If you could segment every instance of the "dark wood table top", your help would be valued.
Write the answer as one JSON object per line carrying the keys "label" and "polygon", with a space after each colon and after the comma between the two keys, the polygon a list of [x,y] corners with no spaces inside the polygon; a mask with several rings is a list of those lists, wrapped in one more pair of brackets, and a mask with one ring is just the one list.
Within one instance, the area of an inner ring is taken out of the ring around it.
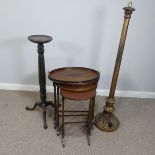
{"label": "dark wood table top", "polygon": [[50,80],[57,82],[66,83],[80,83],[85,82],[94,81],[99,79],[99,72],[95,70],[89,68],[79,67],[66,67],[64,68],[60,68],[53,70],[50,72],[49,72],[48,76]]}
{"label": "dark wood table top", "polygon": [[52,37],[45,35],[32,35],[28,37],[28,40],[34,43],[47,43],[51,41],[52,39]]}

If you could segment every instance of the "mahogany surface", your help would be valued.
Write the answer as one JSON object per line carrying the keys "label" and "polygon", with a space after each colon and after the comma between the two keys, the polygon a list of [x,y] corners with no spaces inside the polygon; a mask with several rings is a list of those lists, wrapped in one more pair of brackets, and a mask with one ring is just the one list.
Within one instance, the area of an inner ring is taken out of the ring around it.
{"label": "mahogany surface", "polygon": [[53,81],[59,83],[59,82],[61,83],[65,83],[63,84],[68,83],[72,84],[83,83],[83,85],[86,81],[86,83],[95,81],[99,79],[99,72],[96,71],[92,69],[81,67],[68,67],[64,68],[59,68],[54,70],[50,72],[49,73],[48,78],[49,76],[49,79]]}
{"label": "mahogany surface", "polygon": [[88,91],[80,92],[72,91],[62,90],[61,88],[60,92],[61,96],[62,96],[68,99],[75,100],[87,100],[95,96],[96,96],[96,89],[93,89]]}
{"label": "mahogany surface", "polygon": [[74,85],[66,84],[60,84],[59,88],[60,86],[60,89],[68,91],[72,91],[79,92],[88,91],[94,89],[98,88],[97,87],[97,83],[90,84],[84,85],[77,83],[79,84]]}

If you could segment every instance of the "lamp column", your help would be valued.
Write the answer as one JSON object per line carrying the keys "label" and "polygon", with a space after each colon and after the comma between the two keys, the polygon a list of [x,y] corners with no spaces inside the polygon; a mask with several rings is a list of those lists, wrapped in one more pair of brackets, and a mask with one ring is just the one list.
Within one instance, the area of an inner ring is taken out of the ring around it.
{"label": "lamp column", "polygon": [[136,9],[132,8],[132,2],[130,1],[127,7],[123,8],[125,11],[124,21],[121,36],[118,51],[115,64],[114,69],[109,95],[106,100],[106,104],[103,109],[104,109],[102,113],[97,114],[95,118],[95,125],[96,125],[98,129],[109,132],[117,130],[120,124],[120,123],[118,119],[114,114],[113,112],[114,112],[115,97],[115,92],[118,79],[119,72],[121,64],[124,48],[125,45],[128,28],[131,16],[131,15],[135,10]]}

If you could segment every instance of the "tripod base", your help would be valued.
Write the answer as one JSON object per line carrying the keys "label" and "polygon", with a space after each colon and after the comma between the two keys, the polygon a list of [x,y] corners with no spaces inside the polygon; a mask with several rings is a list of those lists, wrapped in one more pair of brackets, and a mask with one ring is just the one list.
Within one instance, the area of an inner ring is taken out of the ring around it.
{"label": "tripod base", "polygon": [[97,114],[95,118],[95,124],[97,128],[103,131],[110,132],[117,130],[120,124],[120,123],[118,119],[115,115],[111,113],[109,114],[105,112],[103,112],[98,114]]}
{"label": "tripod base", "polygon": [[44,129],[47,129],[46,114],[46,107],[50,105],[53,107],[54,107],[54,105],[52,101],[47,101],[46,103],[40,102],[36,102],[33,107],[30,107],[26,106],[26,110],[32,111],[35,110],[36,107],[38,106],[42,108],[43,110],[43,115],[44,125]]}

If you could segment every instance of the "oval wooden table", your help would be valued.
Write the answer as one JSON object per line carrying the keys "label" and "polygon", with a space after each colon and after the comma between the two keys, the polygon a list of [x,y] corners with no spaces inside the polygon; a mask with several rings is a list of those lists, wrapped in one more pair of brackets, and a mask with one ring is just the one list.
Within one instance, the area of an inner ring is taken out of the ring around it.
{"label": "oval wooden table", "polygon": [[[87,131],[88,143],[90,146],[90,137],[91,131],[93,124],[92,122],[94,117],[94,108],[95,102],[96,90],[99,78],[100,78],[100,73],[97,71],[89,68],[79,67],[66,67],[64,68],[60,68],[53,70],[48,74],[48,78],[52,81],[53,81],[54,91],[55,119],[54,118],[55,124],[55,129],[57,129],[58,136],[60,131],[62,133],[63,147],[65,146],[64,141],[64,124],[69,123],[87,123]],[[64,101],[67,97],[67,99],[76,100],[90,100],[89,107],[88,111],[72,111],[64,110]],[[66,116],[87,116],[88,118],[86,122],[64,122],[64,117]],[[64,113],[67,112],[77,112],[75,113],[81,112],[86,114],[69,115],[65,115]],[[59,109],[59,93],[62,97],[62,109],[60,112]],[[59,125],[59,116],[62,116],[62,123],[61,128]]]}

